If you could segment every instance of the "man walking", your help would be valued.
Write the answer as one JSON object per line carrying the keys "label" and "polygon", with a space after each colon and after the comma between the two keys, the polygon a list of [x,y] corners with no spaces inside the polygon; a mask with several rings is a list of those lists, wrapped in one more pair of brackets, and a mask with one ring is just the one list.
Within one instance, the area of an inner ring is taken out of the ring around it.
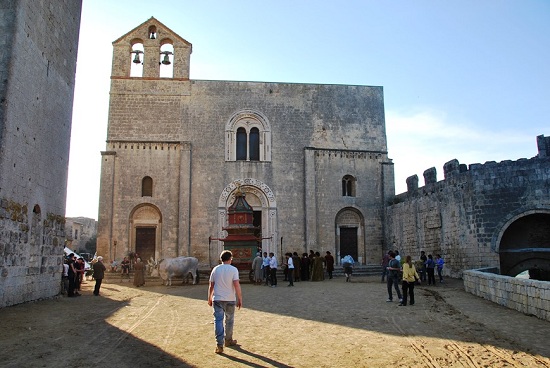
{"label": "man walking", "polygon": [[[215,352],[219,354],[223,353],[224,341],[226,347],[234,346],[238,343],[233,338],[233,330],[235,306],[240,309],[242,305],[242,294],[239,279],[239,273],[236,267],[231,265],[232,259],[232,255],[231,251],[226,250],[221,253],[220,258],[222,263],[214,268],[211,273],[209,282],[208,299],[208,305],[213,306],[215,323],[215,334],[217,346]],[[224,326],[224,315],[225,317],[225,329]]]}
{"label": "man walking", "polygon": [[390,260],[388,264],[388,272],[387,283],[388,297],[387,302],[393,302],[392,291],[392,286],[396,290],[399,301],[402,302],[402,296],[401,292],[399,288],[400,277],[399,276],[401,268],[399,261],[395,259],[396,253],[390,250],[389,254]]}
{"label": "man walking", "polygon": [[99,256],[98,258],[97,256],[97,260],[98,261],[93,264],[93,276],[95,280],[95,285],[93,294],[96,296],[99,296],[99,293],[102,282],[106,268],[102,261],[103,261],[103,257]]}

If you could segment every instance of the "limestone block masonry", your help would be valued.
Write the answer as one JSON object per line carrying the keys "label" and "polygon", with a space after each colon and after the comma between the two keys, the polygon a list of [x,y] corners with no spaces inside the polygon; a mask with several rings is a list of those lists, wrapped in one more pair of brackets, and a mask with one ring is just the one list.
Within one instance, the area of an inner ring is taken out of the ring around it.
{"label": "limestone block masonry", "polygon": [[2,1],[0,7],[0,42],[2,49],[0,56],[0,171],[0,307],[53,296],[60,292],[64,238],[64,221],[73,97],[79,30],[82,2],[78,0],[20,0],[16,1]]}
{"label": "limestone block masonry", "polygon": [[493,302],[528,315],[533,315],[541,319],[550,321],[550,283],[548,282],[517,278],[495,274],[498,270],[492,267],[487,269],[469,270],[463,272],[464,287],[466,291]]}

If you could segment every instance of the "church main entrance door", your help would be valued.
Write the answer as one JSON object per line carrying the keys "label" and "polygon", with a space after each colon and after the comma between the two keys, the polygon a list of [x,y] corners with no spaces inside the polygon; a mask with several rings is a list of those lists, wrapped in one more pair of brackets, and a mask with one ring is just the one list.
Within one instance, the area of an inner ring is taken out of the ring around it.
{"label": "church main entrance door", "polygon": [[136,227],[136,251],[144,263],[152,257],[154,260],[155,256],[155,250],[156,228],[154,227]]}

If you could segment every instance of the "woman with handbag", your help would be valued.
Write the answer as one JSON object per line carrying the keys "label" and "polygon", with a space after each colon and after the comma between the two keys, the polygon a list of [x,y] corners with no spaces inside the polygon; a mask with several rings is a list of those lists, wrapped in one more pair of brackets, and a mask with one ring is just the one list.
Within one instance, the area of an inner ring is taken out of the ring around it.
{"label": "woman with handbag", "polygon": [[403,297],[402,301],[399,306],[407,306],[407,297],[410,296],[410,303],[411,307],[415,303],[414,296],[414,288],[415,282],[420,280],[419,276],[413,263],[410,255],[408,255],[404,264],[403,265],[403,279],[402,283]]}

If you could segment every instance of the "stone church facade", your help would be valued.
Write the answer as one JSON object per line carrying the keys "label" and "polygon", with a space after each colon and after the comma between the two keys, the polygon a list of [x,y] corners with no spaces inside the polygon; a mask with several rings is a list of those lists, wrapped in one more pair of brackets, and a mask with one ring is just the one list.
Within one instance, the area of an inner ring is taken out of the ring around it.
{"label": "stone church facade", "polygon": [[338,258],[350,253],[362,264],[377,263],[384,248],[384,206],[394,195],[393,165],[387,154],[383,93],[382,87],[365,86],[195,80],[189,79],[192,45],[156,19],[151,18],[114,42],[108,129],[106,148],[102,153],[101,185],[97,243],[98,253],[108,259],[119,259],[135,251],[146,259],[193,255],[204,265],[215,265],[223,244],[214,238],[224,238],[228,210],[239,187],[254,210],[254,220],[262,250],[280,255],[289,251],[330,251]]}

